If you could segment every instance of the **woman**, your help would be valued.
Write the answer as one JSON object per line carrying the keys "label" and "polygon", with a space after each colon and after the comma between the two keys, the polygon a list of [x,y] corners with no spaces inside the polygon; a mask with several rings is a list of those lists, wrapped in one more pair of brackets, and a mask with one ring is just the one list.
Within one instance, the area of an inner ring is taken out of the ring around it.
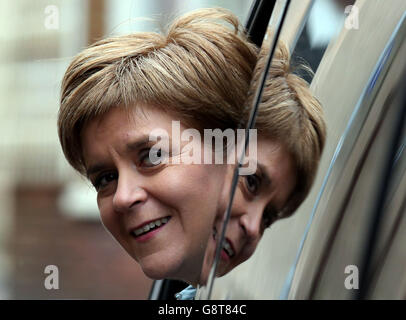
{"label": "woman", "polygon": [[[241,119],[247,119],[243,101],[247,100],[250,82],[258,56],[257,49],[246,39],[237,18],[223,10],[207,9],[189,14],[177,20],[170,28],[166,36],[147,33],[102,40],[79,54],[70,65],[64,77],[58,127],[61,144],[67,159],[76,170],[90,179],[98,192],[98,204],[104,226],[130,255],[139,262],[145,274],[154,279],[171,278],[184,280],[193,285],[204,284],[207,272],[200,273],[207,242],[211,237],[213,229],[218,230],[228,197],[231,167],[223,165],[188,165],[182,161],[182,147],[162,149],[172,161],[156,163],[149,157],[152,146],[148,135],[157,128],[169,132],[174,120],[180,120],[180,135],[192,127],[202,131],[209,128],[237,128]],[[292,89],[295,81],[287,81],[287,91],[278,85],[274,87],[271,82],[267,87],[257,122],[260,133],[265,132],[264,139],[259,141],[259,169],[284,161],[290,183],[286,183],[286,176],[282,175],[278,196],[269,197],[266,189],[261,188],[261,203],[254,186],[260,174],[241,177],[231,223],[241,216],[246,222],[254,217],[261,227],[261,232],[246,241],[248,226],[241,226],[233,236],[229,236],[225,252],[226,262],[223,274],[251,255],[263,232],[263,226],[269,225],[275,218],[270,204],[289,215],[303,199],[311,182],[324,141],[324,123],[317,119],[321,137],[312,136],[291,145],[285,140],[278,140],[278,134],[291,133],[293,143],[306,130],[315,130],[302,107],[314,103],[314,113],[321,109],[302,84]],[[296,90],[303,90],[290,98],[295,102],[303,96],[310,100],[286,106],[290,94]],[[255,205],[258,210],[235,210],[238,205]],[[276,90],[282,92],[274,101],[266,95],[274,96]],[[271,161],[280,148],[284,152]],[[250,195],[242,196],[245,185]],[[224,27],[224,21],[232,24],[233,28]],[[210,241],[208,252],[213,249],[214,241]],[[273,69],[276,77],[279,71],[277,64]],[[169,135],[169,145],[176,144]],[[198,147],[202,147],[198,140],[192,140]],[[321,144],[317,148],[315,140],[320,140]],[[283,130],[277,127],[286,122]],[[266,203],[267,210],[259,210]],[[284,69],[283,76],[290,78]],[[275,104],[277,108],[267,109]]]}
{"label": "woman", "polygon": [[[326,128],[322,108],[317,99],[311,94],[308,84],[290,70],[290,57],[287,49],[283,44],[279,43],[269,72],[259,108],[255,126],[258,131],[257,156],[257,171],[254,175],[240,176],[232,206],[230,219],[226,230],[225,241],[217,268],[216,276],[222,276],[252,256],[265,230],[278,220],[291,216],[304,200],[309,192],[315,177],[322,152],[324,147],[326,135]],[[206,284],[215,253],[216,237],[221,230],[224,213],[227,205],[228,195],[223,194],[221,209],[215,220],[212,238],[207,247],[205,260],[199,284]],[[267,49],[263,49],[261,53],[254,74],[254,87],[264,67]],[[233,171],[229,170],[225,190],[229,190]],[[248,99],[253,99],[253,92]]]}
{"label": "woman", "polygon": [[[171,132],[173,121],[179,121],[179,135],[192,127],[200,132],[212,128],[226,129],[238,127],[257,58],[257,49],[246,38],[236,17],[227,11],[219,9],[204,9],[185,15],[173,23],[166,35],[151,33],[140,33],[101,40],[78,54],[68,68],[63,79],[58,125],[59,138],[65,156],[73,168],[90,180],[98,192],[97,201],[104,226],[120,244],[141,266],[146,275],[154,279],[170,278],[181,279],[195,285],[199,282],[199,276],[207,242],[211,234],[215,216],[219,209],[227,165],[211,164],[185,164],[182,153],[185,142],[178,145],[174,136],[168,135],[168,149],[163,148],[157,153],[166,153],[170,161],[155,162],[150,160],[151,142],[151,132],[157,129]],[[204,149],[201,141],[194,139],[188,145],[192,144],[193,150]]]}

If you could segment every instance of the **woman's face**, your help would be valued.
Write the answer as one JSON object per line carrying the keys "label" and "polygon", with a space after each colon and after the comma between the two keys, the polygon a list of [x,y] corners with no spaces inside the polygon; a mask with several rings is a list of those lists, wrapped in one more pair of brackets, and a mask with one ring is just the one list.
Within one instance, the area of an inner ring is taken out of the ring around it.
{"label": "woman's face", "polygon": [[[82,133],[83,154],[89,178],[98,192],[97,200],[102,222],[107,229],[119,243],[141,266],[146,275],[154,279],[171,278],[182,279],[191,283],[197,283],[208,239],[211,235],[216,211],[217,212],[226,171],[224,165],[192,164],[184,164],[181,160],[181,152],[168,152],[171,160],[178,159],[180,163],[167,163],[153,164],[149,159],[149,150],[155,142],[150,142],[148,137],[152,130],[159,128],[168,131],[170,142],[173,117],[150,106],[142,105],[132,112],[131,121],[126,111],[118,107],[113,109],[103,117],[92,120],[84,129]],[[181,123],[180,132],[186,129]]]}
{"label": "woman's face", "polygon": [[[240,176],[233,203],[229,222],[226,231],[226,243],[223,247],[217,269],[217,275],[222,276],[247,259],[253,254],[266,228],[270,226],[277,218],[277,214],[286,204],[296,185],[295,165],[292,157],[281,143],[268,138],[259,138],[257,144],[257,170],[255,174],[246,176]],[[209,241],[200,282],[205,283],[215,254],[216,238],[221,233],[223,214],[225,212],[229,196],[223,195],[223,200],[219,213],[215,219],[213,235]],[[233,170],[228,170],[226,181],[230,183]],[[228,184],[225,189],[229,190],[230,186]]]}

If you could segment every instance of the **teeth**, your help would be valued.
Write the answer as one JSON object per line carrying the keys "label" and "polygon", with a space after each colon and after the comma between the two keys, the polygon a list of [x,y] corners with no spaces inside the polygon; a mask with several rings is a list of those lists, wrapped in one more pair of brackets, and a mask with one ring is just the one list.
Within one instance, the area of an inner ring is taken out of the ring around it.
{"label": "teeth", "polygon": [[[227,239],[226,238],[223,244],[223,248],[230,257],[233,257],[235,253],[234,252],[231,246],[231,245]],[[216,228],[213,228],[213,233],[212,233],[214,240],[216,240],[217,232]]]}
{"label": "teeth", "polygon": [[162,225],[166,224],[169,220],[167,217],[160,219],[150,223],[144,226],[133,231],[134,236],[138,236],[151,230]]}
{"label": "teeth", "polygon": [[226,240],[224,243],[223,248],[227,253],[230,257],[234,256],[234,252],[231,247],[230,243]]}

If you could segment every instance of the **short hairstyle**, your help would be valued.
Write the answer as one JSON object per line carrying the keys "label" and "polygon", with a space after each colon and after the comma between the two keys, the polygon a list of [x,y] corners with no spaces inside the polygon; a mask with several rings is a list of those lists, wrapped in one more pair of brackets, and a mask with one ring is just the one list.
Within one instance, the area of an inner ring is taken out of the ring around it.
{"label": "short hairstyle", "polygon": [[[58,117],[58,134],[64,154],[69,163],[81,174],[86,174],[81,145],[81,132],[88,122],[97,117],[102,116],[115,107],[133,108],[138,103],[146,103],[173,113],[185,122],[203,128],[237,128],[243,119],[247,120],[253,95],[249,88],[253,89],[265,64],[267,49],[259,51],[254,44],[250,43],[237,17],[225,9],[198,9],[175,20],[165,33],[143,32],[101,40],[79,53],[69,65],[62,82],[60,109]],[[321,105],[312,94],[307,83],[291,71],[289,53],[283,43],[279,43],[269,73],[256,120],[256,127],[260,133],[278,140],[287,147],[297,166],[298,183],[281,215],[285,217],[292,214],[308,194],[314,179],[325,141],[326,131]]]}
{"label": "short hairstyle", "polygon": [[[323,110],[320,103],[312,93],[307,82],[293,72],[290,62],[290,54],[285,44],[279,40],[271,65],[258,109],[255,126],[262,135],[278,141],[285,146],[293,158],[297,172],[297,184],[285,207],[279,214],[280,218],[288,217],[293,214],[306,197],[310,190],[317,172],[319,162],[325,144],[326,134],[326,127]],[[258,83],[270,49],[265,45],[259,55],[258,61],[254,73],[252,90]],[[254,91],[249,92],[249,101],[253,101]],[[302,64],[301,68],[311,72],[309,67]]]}
{"label": "short hairstyle", "polygon": [[85,175],[85,167],[81,146],[81,132],[88,122],[118,106],[128,109],[135,107],[137,103],[144,103],[156,106],[165,111],[170,111],[183,120],[203,128],[236,128],[242,114],[258,53],[256,46],[248,41],[243,29],[236,16],[224,9],[201,9],[187,14],[174,21],[165,34],[146,32],[108,38],[97,42],[78,54],[69,65],[62,82],[60,108],[58,118],[58,134],[65,157],[74,169]]}

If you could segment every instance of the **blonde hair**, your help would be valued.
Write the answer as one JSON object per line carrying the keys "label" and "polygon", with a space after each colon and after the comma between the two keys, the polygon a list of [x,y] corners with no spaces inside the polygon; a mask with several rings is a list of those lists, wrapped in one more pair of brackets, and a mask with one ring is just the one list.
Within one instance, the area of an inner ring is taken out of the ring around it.
{"label": "blonde hair", "polygon": [[[313,96],[308,83],[297,75],[293,73],[288,48],[279,40],[267,77],[257,114],[255,126],[260,134],[278,141],[286,147],[293,158],[297,169],[297,184],[284,210],[280,213],[280,217],[289,217],[303,201],[309,192],[313,183],[324,146],[326,137],[326,126],[322,107],[317,98]],[[257,84],[265,64],[269,49],[266,45],[260,52],[253,78],[253,84]],[[254,93],[252,90],[249,94],[249,101],[253,100]],[[308,69],[305,65],[301,68]]]}
{"label": "blonde hair", "polygon": [[248,41],[238,20],[230,11],[219,9],[203,9],[192,12],[176,20],[169,28],[165,35],[151,32],[133,34],[105,39],[94,44],[77,55],[69,66],[62,81],[61,100],[58,121],[58,134],[63,151],[69,163],[81,174],[85,174],[85,166],[82,155],[81,144],[81,132],[88,122],[98,116],[102,116],[114,107],[121,106],[132,109],[138,103],[150,104],[171,112],[187,123],[193,123],[201,128],[235,128],[241,117],[252,74],[257,60],[258,49]]}
{"label": "blonde hair", "polygon": [[[81,148],[81,132],[88,122],[118,106],[133,108],[138,103],[146,103],[173,113],[186,123],[192,123],[201,128],[237,128],[242,119],[247,119],[250,104],[253,94],[249,91],[252,75],[254,87],[265,64],[266,48],[258,54],[259,50],[249,42],[236,16],[224,9],[201,9],[187,14],[173,22],[166,34],[151,33],[138,33],[101,40],[78,54],[67,69],[62,82],[61,101],[58,119],[58,134],[63,151],[69,163],[83,175],[86,170]],[[280,42],[269,72],[256,121],[256,128],[265,135],[280,140],[288,149],[297,164],[298,183],[283,214],[287,216],[293,213],[306,196],[313,182],[325,141],[326,130],[321,105],[311,93],[307,83],[291,72],[288,49]]]}

